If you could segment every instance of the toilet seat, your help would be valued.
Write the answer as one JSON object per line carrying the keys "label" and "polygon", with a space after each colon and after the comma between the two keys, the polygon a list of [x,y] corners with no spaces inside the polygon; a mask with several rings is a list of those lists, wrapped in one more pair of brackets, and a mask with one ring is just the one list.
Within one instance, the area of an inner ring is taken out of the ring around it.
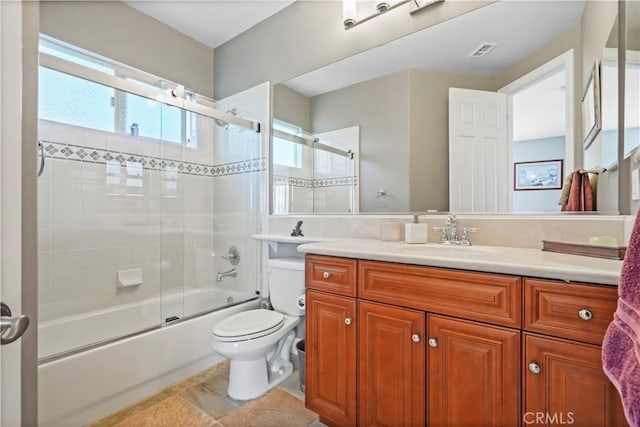
{"label": "toilet seat", "polygon": [[285,316],[281,313],[272,310],[260,309],[256,309],[235,314],[216,324],[213,330],[213,335],[217,340],[227,342],[240,341],[244,341],[261,337],[272,333],[282,328],[285,322]]}

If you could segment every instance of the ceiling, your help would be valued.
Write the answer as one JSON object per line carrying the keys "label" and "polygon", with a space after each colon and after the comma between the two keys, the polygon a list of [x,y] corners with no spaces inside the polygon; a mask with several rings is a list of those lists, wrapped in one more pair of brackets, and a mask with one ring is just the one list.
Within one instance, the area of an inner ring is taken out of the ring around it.
{"label": "ceiling", "polygon": [[[359,82],[409,68],[421,68],[470,74],[490,75],[500,72],[580,21],[585,5],[584,1],[499,1],[456,18],[414,33],[396,40],[329,65],[286,82],[287,86],[307,96],[314,96]],[[468,58],[469,54],[483,42],[491,42],[499,44],[482,59]],[[376,25],[374,20],[362,25]]]}
{"label": "ceiling", "polygon": [[188,36],[214,49],[229,40],[291,4],[295,0],[259,0],[255,1],[243,0],[123,0],[123,2]]}

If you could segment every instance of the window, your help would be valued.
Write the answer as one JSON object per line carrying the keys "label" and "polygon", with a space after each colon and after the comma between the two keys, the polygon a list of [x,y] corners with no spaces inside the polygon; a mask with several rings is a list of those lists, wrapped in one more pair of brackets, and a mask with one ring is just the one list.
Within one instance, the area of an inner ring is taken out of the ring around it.
{"label": "window", "polygon": [[[197,128],[198,114],[187,111],[130,93],[123,92],[110,87],[87,80],[77,76],[41,66],[39,70],[39,118],[79,126],[105,131],[122,133],[197,147]],[[50,55],[76,65],[134,81],[138,84],[160,91],[178,86],[147,74],[107,60],[56,41],[45,36],[40,37],[40,52]],[[195,98],[195,94],[187,93],[187,99]]]}
{"label": "window", "polygon": [[113,102],[115,90],[111,88],[50,69],[40,67],[38,104],[39,110],[39,118],[68,124],[87,127],[105,131],[114,131],[115,121]]}
{"label": "window", "polygon": [[[273,137],[273,162],[277,165],[294,168],[302,168],[302,145],[277,137]],[[302,135],[302,130],[300,127],[275,119],[273,119],[273,128],[279,130],[295,135]]]}

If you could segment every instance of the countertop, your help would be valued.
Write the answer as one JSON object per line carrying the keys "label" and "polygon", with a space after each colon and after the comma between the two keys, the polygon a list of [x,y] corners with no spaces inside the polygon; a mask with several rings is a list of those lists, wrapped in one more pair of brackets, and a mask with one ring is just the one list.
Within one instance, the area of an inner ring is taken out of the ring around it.
{"label": "countertop", "polygon": [[476,271],[509,274],[532,277],[554,279],[566,281],[592,283],[617,286],[620,276],[623,261],[556,253],[534,249],[492,246],[450,246],[435,244],[408,244],[404,242],[388,242],[370,239],[338,239],[329,241],[303,244],[297,247],[299,252],[333,256],[458,269]]}
{"label": "countertop", "polygon": [[284,243],[301,244],[317,242],[323,242],[332,240],[336,240],[338,238],[331,238],[299,236],[291,236],[280,234],[255,234],[250,237],[255,240],[259,240],[263,241]]}

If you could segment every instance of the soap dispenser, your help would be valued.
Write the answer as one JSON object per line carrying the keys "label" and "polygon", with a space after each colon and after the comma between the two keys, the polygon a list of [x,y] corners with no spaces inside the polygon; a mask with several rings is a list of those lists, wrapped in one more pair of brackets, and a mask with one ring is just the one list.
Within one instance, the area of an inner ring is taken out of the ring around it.
{"label": "soap dispenser", "polygon": [[427,223],[419,223],[419,217],[416,213],[413,216],[413,223],[409,223],[405,224],[405,239],[406,243],[416,244],[420,244],[427,243]]}

